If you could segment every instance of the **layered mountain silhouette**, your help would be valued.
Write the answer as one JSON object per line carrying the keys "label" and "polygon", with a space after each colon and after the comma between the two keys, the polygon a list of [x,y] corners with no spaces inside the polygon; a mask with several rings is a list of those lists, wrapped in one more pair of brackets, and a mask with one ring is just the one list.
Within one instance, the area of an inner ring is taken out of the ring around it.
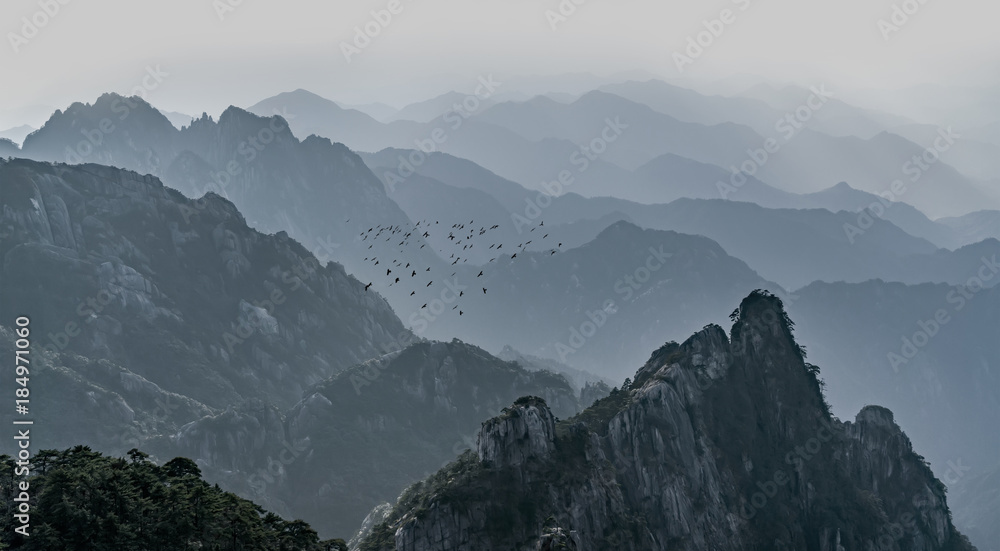
{"label": "layered mountain silhouette", "polygon": [[[668,335],[694,330],[714,320],[702,306],[713,303],[718,311],[758,287],[778,288],[707,238],[666,231],[644,230],[627,222],[614,223],[590,243],[561,253],[516,251],[517,259],[501,250],[497,259],[482,277],[476,277],[476,267],[458,270],[457,282],[467,288],[461,302],[466,314],[460,318],[445,316],[428,322],[427,336],[453,335],[497,350],[511,342],[527,353],[552,358],[619,381],[629,374],[620,362],[642,363],[641,350],[654,347]],[[480,287],[489,288],[489,293],[478,292]],[[526,240],[541,232],[535,230]]]}
{"label": "layered mountain silhouette", "polygon": [[[196,458],[210,480],[290,517],[305,519],[322,534],[348,536],[359,528],[367,512],[375,506],[394,499],[407,486],[439,469],[457,454],[474,446],[479,425],[520,395],[544,395],[558,416],[569,417],[582,410],[581,395],[562,376],[550,371],[528,371],[516,363],[503,361],[472,345],[457,342],[422,342],[360,364],[310,388],[295,406],[283,411],[271,408],[249,408],[207,416],[183,427],[174,437],[151,445],[150,449],[164,456],[172,454]],[[592,401],[607,394],[595,386],[585,396]]]}
{"label": "layered mountain silhouette", "polygon": [[[1000,406],[1000,376],[993,367],[1000,358],[1000,350],[994,338],[1000,319],[1000,264],[992,267],[985,265],[982,275],[992,276],[984,282],[989,288],[935,284],[907,285],[876,280],[855,284],[817,282],[792,293],[796,298],[788,308],[799,324],[798,340],[809,350],[811,360],[824,367],[826,391],[836,413],[845,416],[867,404],[878,403],[887,406],[941,479],[951,486],[991,469],[1000,455],[1000,444],[991,425],[980,420],[981,413]],[[965,505],[965,496],[952,494],[950,500]]]}
{"label": "layered mountain silhouette", "polygon": [[[379,270],[362,258],[397,252],[396,242],[361,243],[360,233],[379,223],[385,226],[408,227],[411,221],[387,195],[382,184],[355,154],[342,145],[313,135],[300,142],[289,130],[288,121],[277,114],[262,118],[237,108],[229,108],[215,121],[204,115],[180,131],[142,99],[106,94],[92,105],[74,104],[64,113],[57,112],[47,124],[27,140],[20,154],[35,159],[60,162],[99,162],[155,175],[190,198],[199,198],[209,191],[228,198],[240,209],[250,226],[264,232],[285,231],[324,260],[339,259],[350,272],[371,283]],[[408,260],[427,266],[438,260],[434,253],[415,247]],[[418,234],[411,240],[419,244],[423,238]]]}
{"label": "layered mountain silhouette", "polygon": [[[335,263],[323,263],[284,233],[266,236],[249,228],[240,212],[228,201],[211,193],[196,203],[149,176],[97,165],[64,166],[14,159],[0,164],[3,185],[0,252],[5,260],[0,314],[11,319],[28,311],[52,366],[52,384],[101,387],[118,396],[108,402],[77,393],[58,399],[55,391],[48,395],[55,413],[76,403],[82,409],[54,426],[51,445],[64,448],[81,436],[72,427],[105,415],[118,416],[121,435],[143,438],[163,429],[162,423],[149,424],[142,417],[156,401],[184,397],[176,408],[160,408],[163,420],[173,425],[203,412],[254,399],[287,406],[296,403],[306,387],[377,354],[409,333],[382,298]],[[69,372],[59,366],[77,366]]]}
{"label": "layered mountain silhouette", "polygon": [[[38,355],[33,361],[33,382],[45,390],[32,400],[33,419],[50,427],[32,443],[41,448],[64,448],[82,444],[119,454],[140,447],[163,459],[182,455],[196,461],[208,479],[291,518],[306,518],[325,533],[346,535],[355,531],[370,508],[389,499],[469,446],[479,424],[521,394],[544,395],[560,415],[570,417],[609,389],[603,385],[573,385],[539,360],[529,370],[461,342],[427,343],[405,328],[384,300],[334,262],[323,263],[283,232],[268,236],[251,229],[231,202],[213,194],[191,200],[148,175],[92,164],[67,166],[17,159],[0,163],[1,254],[5,260],[0,312],[8,320],[29,311]],[[13,356],[16,335],[4,327],[0,350]],[[5,364],[3,374],[13,377],[13,365]]]}
{"label": "layered mountain silhouette", "polygon": [[[835,97],[740,184],[731,171],[775,133],[775,119],[798,107],[813,90],[758,87],[733,97],[711,96],[656,81],[620,83],[580,76],[579,83],[556,92],[513,81],[463,114],[453,108],[468,95],[453,92],[402,108],[344,105],[300,89],[212,117],[160,112],[140,98],[110,94],[57,111],[22,144],[0,138],[0,317],[31,313],[40,393],[32,411],[50,430],[36,443],[61,450],[83,443],[111,455],[143,448],[156,461],[188,456],[207,480],[288,518],[304,518],[325,537],[349,537],[364,549],[969,549],[952,525],[942,488],[947,484],[956,521],[978,544],[993,538],[997,442],[981,413],[1000,409],[995,377],[1000,243],[991,128],[958,129],[959,137],[913,182],[911,160],[946,130],[857,106]],[[784,453],[808,445],[821,428],[836,435],[791,465]],[[729,336],[714,324],[747,294]],[[13,355],[15,334],[0,326],[0,352]],[[803,325],[794,341],[784,307]],[[695,332],[684,345],[661,343]]]}
{"label": "layered mountain silhouette", "polygon": [[708,326],[680,345],[671,342],[657,350],[630,381],[574,418],[558,421],[541,397],[524,397],[482,426],[475,451],[467,452],[441,471],[407,490],[360,544],[362,550],[681,549],[974,549],[952,524],[943,484],[931,473],[885,407],[865,406],[850,423],[829,416],[816,366],[806,363],[779,299],[755,291],[733,313],[734,324],[729,335],[717,325]]}

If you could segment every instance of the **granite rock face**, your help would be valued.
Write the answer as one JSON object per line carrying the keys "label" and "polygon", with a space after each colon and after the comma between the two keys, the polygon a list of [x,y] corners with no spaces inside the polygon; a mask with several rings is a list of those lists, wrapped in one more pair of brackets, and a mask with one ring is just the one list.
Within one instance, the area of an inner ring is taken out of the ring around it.
{"label": "granite rock face", "polygon": [[[515,363],[499,360],[478,347],[457,340],[450,342],[415,342],[402,350],[365,362],[313,387],[285,416],[286,440],[291,447],[304,450],[288,465],[289,479],[280,494],[294,511],[323,533],[348,534],[363,526],[365,514],[378,504],[393,500],[409,485],[435,472],[464,450],[477,448],[476,433],[482,422],[500,413],[504,407],[523,394],[542,396],[550,406],[534,409],[539,421],[553,428],[555,416],[570,417],[582,410],[574,389],[562,376],[543,371],[529,372]],[[282,447],[275,447],[268,453],[276,459]]]}
{"label": "granite rock face", "polygon": [[973,548],[952,526],[944,490],[885,408],[865,407],[851,423],[830,417],[815,367],[805,362],[779,299],[757,291],[740,304],[730,336],[717,326],[709,326],[680,345],[670,343],[656,351],[628,384],[575,417],[551,426],[540,399],[522,399],[482,427],[477,454],[467,453],[446,468],[404,493],[385,523],[377,526],[359,548],[405,551],[444,550],[531,550],[551,548],[561,541],[564,548],[642,550],[743,550],[784,549],[828,551],[968,550]]}
{"label": "granite rock face", "polygon": [[[56,363],[67,363],[72,355],[105,362],[103,369],[76,372],[82,377],[105,388],[115,388],[126,401],[137,400],[131,409],[141,409],[141,396],[170,393],[193,400],[191,412],[219,411],[247,400],[260,400],[286,409],[297,402],[306,388],[352,365],[378,355],[407,332],[385,301],[335,263],[323,264],[286,234],[264,235],[248,227],[234,204],[214,194],[195,202],[162,185],[156,178],[98,165],[65,166],[16,159],[0,162],[0,253],[4,285],[0,289],[0,313],[6,321],[23,314],[31,317],[36,347],[48,350]],[[70,442],[49,442],[54,447],[80,443],[77,438]],[[122,369],[118,382],[109,381],[117,369]]]}
{"label": "granite rock face", "polygon": [[[33,414],[50,428],[34,442],[41,448],[63,448],[83,444],[113,455],[139,447],[161,461],[180,455],[196,461],[206,478],[288,517],[306,519],[327,535],[354,533],[371,507],[394,498],[408,485],[434,471],[463,450],[474,447],[477,428],[522,394],[541,396],[557,416],[570,417],[581,410],[577,391],[560,375],[544,370],[530,371],[461,342],[428,342],[407,331],[383,298],[333,262],[323,263],[283,232],[267,236],[250,228],[232,203],[214,193],[194,201],[161,184],[155,177],[98,165],[57,165],[17,159],[0,162],[0,252],[3,261],[0,320],[29,315],[36,358],[34,380],[46,391],[33,398]],[[0,324],[0,352],[14,349],[13,331]],[[11,364],[2,364],[0,375],[13,377]]]}
{"label": "granite rock face", "polygon": [[477,453],[483,464],[495,469],[515,468],[531,460],[543,460],[550,457],[555,451],[555,418],[543,400],[530,398],[519,402],[515,408],[505,411],[503,415],[491,419],[484,423],[477,442]]}

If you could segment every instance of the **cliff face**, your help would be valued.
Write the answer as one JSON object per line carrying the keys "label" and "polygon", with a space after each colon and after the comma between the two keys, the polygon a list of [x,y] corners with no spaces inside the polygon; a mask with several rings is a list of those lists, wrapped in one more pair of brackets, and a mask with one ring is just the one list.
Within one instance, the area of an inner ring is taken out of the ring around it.
{"label": "cliff face", "polygon": [[[265,405],[247,406],[196,420],[153,448],[160,455],[179,454],[197,459],[209,479],[287,516],[305,519],[324,534],[350,534],[361,525],[367,511],[396,497],[406,486],[440,468],[463,450],[476,447],[475,434],[480,424],[519,396],[530,393],[543,396],[557,414],[569,418],[581,409],[574,390],[563,377],[545,372],[529,372],[512,363],[502,361],[476,347],[455,340],[451,343],[417,342],[400,351],[355,366],[312,387],[295,406],[281,414]],[[548,424],[554,426],[553,415],[547,405],[536,412],[547,416]]]}
{"label": "cliff face", "polygon": [[[385,301],[335,263],[323,264],[286,234],[264,235],[249,228],[233,204],[213,194],[195,202],[168,188],[153,177],[96,165],[66,166],[15,160],[0,162],[0,255],[3,259],[0,314],[5,321],[24,314],[30,317],[36,350],[46,349],[55,365],[74,366],[73,373],[87,383],[120,393],[127,409],[150,411],[158,399],[162,418],[182,407],[196,414],[255,399],[290,408],[309,386],[343,369],[377,355],[407,332]],[[40,396],[39,407],[59,407],[56,395]],[[74,441],[45,443],[54,446],[79,443],[77,434]],[[186,398],[169,401],[167,394]]]}
{"label": "cliff face", "polygon": [[972,548],[951,524],[943,488],[884,408],[867,407],[850,423],[829,416],[814,366],[805,363],[779,299],[755,292],[737,309],[730,337],[717,326],[709,326],[680,345],[671,343],[656,351],[629,384],[571,419],[555,424],[541,399],[522,399],[482,427],[476,453],[468,452],[446,468],[404,493],[386,522],[376,527],[360,547],[367,550],[530,550],[556,548],[646,550],[698,550],[803,549],[821,551],[967,550]]}
{"label": "cliff face", "polygon": [[[15,160],[0,162],[0,321],[29,315],[33,340],[33,380],[41,390],[32,400],[32,416],[49,427],[34,443],[40,448],[63,448],[81,443],[118,455],[136,446],[162,459],[182,455],[196,461],[209,480],[291,518],[307,518],[329,535],[353,533],[371,507],[395,498],[404,487],[436,470],[463,450],[474,446],[478,426],[522,394],[541,395],[557,415],[568,418],[581,410],[577,393],[563,377],[545,370],[529,371],[462,342],[428,343],[408,332],[383,299],[333,262],[324,265],[286,234],[264,235],[251,229],[231,202],[211,194],[200,200],[189,200],[150,176],[97,165],[70,166]],[[10,328],[0,323],[0,353],[13,354],[15,336]],[[13,364],[0,364],[0,376],[13,378]],[[601,395],[599,387],[589,387],[587,396]],[[0,422],[11,422],[9,411],[0,413]]]}

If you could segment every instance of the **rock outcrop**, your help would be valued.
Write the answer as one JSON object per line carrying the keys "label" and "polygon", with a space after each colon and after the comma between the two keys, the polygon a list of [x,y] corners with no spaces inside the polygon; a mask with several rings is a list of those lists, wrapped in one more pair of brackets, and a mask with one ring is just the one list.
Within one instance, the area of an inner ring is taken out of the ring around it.
{"label": "rock outcrop", "polygon": [[[118,392],[130,409],[154,410],[148,404],[171,394],[192,400],[190,407],[181,399],[160,407],[163,418],[170,419],[176,407],[203,414],[255,399],[286,408],[296,403],[306,388],[352,365],[378,355],[408,332],[384,300],[335,263],[323,264],[286,234],[264,235],[251,229],[232,203],[211,193],[199,201],[188,199],[149,176],[97,165],[66,166],[17,159],[0,162],[0,257],[3,261],[0,314],[5,321],[24,314],[30,316],[36,350],[47,349],[54,364],[91,366],[74,373],[92,384]],[[58,407],[59,396],[40,394],[36,408]],[[54,448],[80,443],[78,434],[67,434],[68,441],[37,442]],[[126,451],[103,442],[89,442],[111,453]],[[145,436],[153,437],[168,427],[160,426]]]}
{"label": "rock outcrop", "polygon": [[503,414],[484,423],[477,442],[477,453],[482,463],[492,469],[516,468],[531,460],[545,460],[555,452],[555,418],[543,400],[532,397],[515,402],[514,408],[505,410]]}
{"label": "rock outcrop", "polygon": [[972,545],[952,526],[944,490],[885,408],[867,407],[851,422],[841,422],[828,413],[816,367],[805,362],[779,298],[755,291],[734,314],[732,334],[710,325],[680,345],[671,342],[657,350],[631,381],[574,418],[550,426],[541,399],[522,399],[482,427],[478,454],[466,453],[446,468],[404,493],[387,519],[359,547],[364,550],[443,551],[533,550],[551,548],[638,550],[810,550],[823,551],[972,550]]}

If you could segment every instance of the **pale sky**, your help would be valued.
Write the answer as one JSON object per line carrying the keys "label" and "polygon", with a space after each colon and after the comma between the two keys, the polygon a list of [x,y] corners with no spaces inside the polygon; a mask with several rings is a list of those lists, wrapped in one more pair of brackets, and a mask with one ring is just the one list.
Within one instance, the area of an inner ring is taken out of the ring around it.
{"label": "pale sky", "polygon": [[[976,84],[975,78],[1000,81],[1000,33],[996,32],[1000,3],[995,0],[928,0],[886,41],[877,23],[890,19],[893,3],[917,5],[917,0],[658,0],[587,0],[577,7],[573,0],[396,0],[400,9],[361,52],[346,61],[340,43],[353,41],[356,26],[376,28],[371,11],[386,10],[391,0],[3,0],[0,4],[0,25],[5,37],[0,53],[4,82],[0,89],[0,129],[27,122],[33,106],[64,108],[74,101],[92,102],[104,91],[127,93],[141,84],[149,66],[166,74],[146,98],[159,108],[193,114],[216,114],[232,103],[244,107],[276,93],[304,88],[344,103],[388,102],[396,107],[453,89],[482,75],[593,73],[604,76],[623,71],[641,71],[667,80],[708,79],[755,73],[781,82],[821,78],[843,87],[896,88],[924,82]],[[703,20],[718,19],[723,9],[732,9],[731,23],[681,75],[671,55],[685,49],[687,38],[705,29]],[[553,30],[545,11],[558,11],[560,3],[576,9]],[[23,17],[45,22],[32,37],[25,37]],[[65,2],[54,16],[42,16],[42,4]],[[220,17],[215,10],[237,4]]]}

